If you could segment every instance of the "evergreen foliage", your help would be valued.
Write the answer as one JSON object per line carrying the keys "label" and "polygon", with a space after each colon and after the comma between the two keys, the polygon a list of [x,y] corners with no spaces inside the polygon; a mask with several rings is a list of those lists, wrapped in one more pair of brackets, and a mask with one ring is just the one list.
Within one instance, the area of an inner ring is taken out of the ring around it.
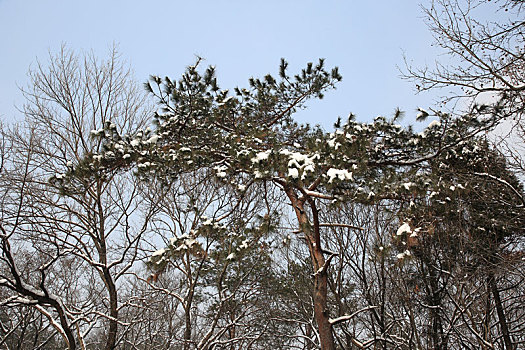
{"label": "evergreen foliage", "polygon": [[[91,134],[103,140],[104,152],[88,155],[80,165],[63,176],[55,176],[52,181],[62,184],[67,193],[77,183],[132,167],[141,179],[160,180],[165,186],[188,173],[204,173],[206,181],[211,181],[242,198],[252,187],[272,185],[274,191],[283,191],[296,214],[298,228],[302,233],[309,251],[314,281],[312,291],[315,317],[322,347],[328,349],[335,347],[332,325],[337,322],[330,318],[328,285],[329,265],[336,254],[323,248],[326,233],[319,221],[319,203],[326,201],[334,207],[347,202],[369,204],[385,200],[407,204],[407,213],[423,211],[430,199],[432,211],[450,213],[448,202],[457,200],[459,192],[479,192],[479,183],[458,178],[463,168],[469,176],[483,170],[474,168],[487,162],[487,146],[477,135],[490,130],[505,116],[503,107],[487,109],[483,106],[474,106],[472,112],[456,118],[446,113],[432,112],[434,119],[421,133],[397,124],[400,112],[393,120],[378,116],[372,123],[359,123],[352,114],[343,124],[338,120],[334,132],[325,132],[319,126],[299,125],[291,116],[310,99],[323,97],[324,92],[341,80],[337,68],[327,71],[322,60],[315,66],[311,63],[292,79],[287,72],[287,62],[282,60],[278,80],[269,75],[261,79],[250,79],[250,89],[234,88],[235,96],[219,88],[213,67],[208,67],[201,75],[198,62],[188,68],[179,81],[152,77],[146,88],[156,97],[160,107],[155,116],[155,126],[131,135],[121,135],[111,123]],[[175,237],[169,245],[152,256],[150,264],[161,272],[171,259],[190,254],[197,258],[229,263],[241,259],[245,252],[240,248],[247,243],[238,237],[224,244],[233,223],[220,224],[208,219],[189,236]],[[397,236],[402,238],[411,233],[430,234],[435,224],[436,218],[421,223],[416,232],[409,226]],[[207,236],[221,242],[217,249],[203,248],[201,242]],[[409,258],[412,253],[408,248],[397,255],[399,259]],[[428,117],[431,113],[420,110],[420,120]],[[473,222],[478,212],[472,209],[468,214]],[[254,231],[247,240],[261,236]],[[454,176],[445,173],[445,168],[454,171]]]}

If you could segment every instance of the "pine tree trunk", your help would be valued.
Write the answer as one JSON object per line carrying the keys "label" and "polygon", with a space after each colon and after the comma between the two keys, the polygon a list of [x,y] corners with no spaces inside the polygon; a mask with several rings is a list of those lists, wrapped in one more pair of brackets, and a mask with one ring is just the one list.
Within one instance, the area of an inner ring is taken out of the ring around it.
{"label": "pine tree trunk", "polygon": [[321,348],[323,350],[331,350],[335,349],[334,339],[332,332],[332,327],[329,321],[329,316],[327,308],[327,274],[325,270],[324,272],[315,275],[314,284],[314,312],[318,328],[320,338]]}
{"label": "pine tree trunk", "polygon": [[324,257],[321,246],[319,226],[318,223],[318,214],[314,203],[310,201],[314,225],[311,224],[304,207],[305,198],[298,199],[292,188],[287,188],[286,192],[295,211],[299,226],[303,232],[309,249],[314,271],[314,288],[313,293],[314,311],[314,315],[318,328],[321,350],[335,350],[335,344],[332,330],[332,326],[329,321],[329,315],[327,305],[328,285],[327,262]]}

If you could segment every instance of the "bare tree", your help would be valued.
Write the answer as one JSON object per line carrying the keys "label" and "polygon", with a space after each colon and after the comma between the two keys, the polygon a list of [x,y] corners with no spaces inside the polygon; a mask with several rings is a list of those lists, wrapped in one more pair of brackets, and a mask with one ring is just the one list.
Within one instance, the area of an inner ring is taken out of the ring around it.
{"label": "bare tree", "polygon": [[479,115],[496,111],[503,111],[508,117],[495,134],[495,139],[500,149],[512,163],[514,170],[523,173],[524,166],[523,155],[525,133],[523,119],[525,96],[525,77],[523,73],[525,65],[524,37],[525,33],[525,22],[523,16],[524,1],[518,0],[433,0],[429,6],[423,8],[427,26],[434,36],[434,45],[441,49],[441,54],[433,66],[417,67],[407,63],[402,77],[413,82],[418,91],[437,90],[446,90],[441,103],[450,107],[450,109],[462,112],[466,110]]}
{"label": "bare tree", "polygon": [[[44,306],[51,306],[54,311],[45,311],[58,332],[65,334],[69,348],[89,346],[89,342],[100,341],[89,336],[98,328],[103,327],[105,339],[98,347],[112,350],[118,343],[119,310],[128,306],[127,301],[119,298],[119,288],[128,271],[141,259],[141,238],[147,230],[147,224],[154,211],[152,206],[144,206],[141,200],[139,183],[129,175],[116,173],[88,182],[76,182],[76,188],[65,191],[55,183],[65,172],[77,164],[88,154],[102,151],[102,143],[92,137],[96,126],[107,124],[125,133],[134,131],[143,125],[149,112],[145,98],[131,78],[131,71],[120,59],[116,49],[112,49],[107,60],[98,60],[93,54],[77,55],[64,47],[57,55],[50,55],[48,66],[39,63],[29,74],[31,82],[23,91],[26,101],[23,111],[26,118],[24,126],[10,132],[13,155],[7,176],[12,185],[5,190],[17,194],[16,200],[3,205],[3,253],[10,272],[2,281],[2,285],[12,290],[14,301],[40,309]],[[14,247],[23,249],[38,257],[29,276],[22,276],[17,270],[22,258],[13,252]],[[54,314],[58,314],[60,322],[54,321]]]}
{"label": "bare tree", "polygon": [[[152,272],[148,279],[152,294],[174,306],[173,310],[163,318],[171,321],[164,324],[162,342],[185,349],[211,349],[216,347],[232,349],[259,348],[271,340],[271,313],[275,306],[269,303],[274,278],[271,266],[271,243],[268,236],[272,231],[270,219],[278,202],[270,200],[268,192],[254,190],[241,193],[237,188],[228,186],[203,171],[179,177],[169,183],[150,182],[152,201],[160,195],[159,212],[152,223],[153,230],[164,242],[160,249],[153,253],[148,265]],[[268,208],[264,203],[272,203]]]}
{"label": "bare tree", "polygon": [[[404,77],[415,82],[418,92],[431,89],[457,87],[460,92],[449,93],[443,98],[445,103],[461,98],[469,103],[498,105],[507,108],[519,118],[523,109],[523,93],[525,86],[522,73],[525,62],[523,46],[525,22],[522,17],[522,1],[447,0],[433,0],[429,6],[423,8],[427,24],[435,39],[435,45],[443,50],[444,56],[431,67],[416,68],[407,64]],[[489,12],[497,14],[488,18],[482,15]],[[482,94],[489,98],[482,98]]]}

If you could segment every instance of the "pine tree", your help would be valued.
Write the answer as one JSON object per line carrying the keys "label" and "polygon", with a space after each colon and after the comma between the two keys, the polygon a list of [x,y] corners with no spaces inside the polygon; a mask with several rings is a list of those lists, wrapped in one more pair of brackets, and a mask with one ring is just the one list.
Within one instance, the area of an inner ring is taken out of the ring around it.
{"label": "pine tree", "polygon": [[79,180],[121,169],[133,168],[141,179],[155,178],[167,182],[185,173],[199,171],[212,173],[215,181],[242,197],[251,186],[261,183],[283,193],[292,210],[309,252],[313,277],[312,299],[321,349],[335,349],[332,325],[345,321],[345,318],[332,319],[328,305],[328,290],[327,285],[330,263],[337,253],[325,250],[322,244],[323,230],[337,223],[323,223],[319,221],[319,202],[327,202],[335,206],[344,202],[370,203],[382,199],[417,202],[415,198],[426,196],[440,186],[446,186],[446,179],[437,182],[431,171],[432,161],[446,151],[461,152],[478,133],[492,128],[501,116],[497,110],[490,115],[470,114],[454,119],[449,115],[437,112],[431,113],[439,119],[432,122],[422,133],[416,133],[411,127],[405,128],[397,124],[397,120],[379,117],[370,123],[358,123],[352,114],[344,123],[337,121],[334,132],[325,132],[319,127],[297,124],[292,117],[294,112],[304,107],[307,100],[315,98],[319,99],[341,79],[337,67],[327,72],[322,59],[316,64],[309,63],[299,74],[292,77],[287,72],[287,62],[282,60],[278,79],[268,75],[261,79],[250,79],[249,89],[235,88],[233,95],[218,86],[213,67],[208,67],[202,75],[199,71],[199,63],[189,67],[179,81],[154,77],[146,85],[147,90],[155,95],[161,108],[155,115],[156,123],[154,128],[141,131],[133,135],[121,135],[110,123],[92,132],[93,136],[104,138],[105,151],[90,155],[76,168],[68,172],[66,177],[51,179],[62,184],[64,191],[75,191],[75,185]]}
{"label": "pine tree", "polygon": [[[492,149],[485,139],[473,139],[470,146],[463,148],[461,153],[454,150],[448,150],[434,160],[433,173],[438,181],[446,184],[423,200],[427,203],[409,208],[405,212],[413,227],[418,227],[417,232],[412,227],[401,240],[413,246],[414,257],[421,262],[423,283],[428,284],[430,304],[437,307],[431,310],[434,326],[430,333],[434,338],[434,346],[446,347],[446,338],[443,334],[443,328],[440,324],[444,316],[439,310],[451,285],[456,286],[478,275],[488,292],[485,298],[493,297],[498,319],[499,329],[507,349],[514,349],[507,318],[497,282],[497,276],[516,265],[515,256],[519,251],[515,246],[524,238],[525,213],[523,209],[524,197],[522,186],[515,175],[509,170],[505,158]],[[485,321],[487,329],[486,340],[490,341],[490,322]],[[484,318],[488,318],[492,310],[488,309]]]}

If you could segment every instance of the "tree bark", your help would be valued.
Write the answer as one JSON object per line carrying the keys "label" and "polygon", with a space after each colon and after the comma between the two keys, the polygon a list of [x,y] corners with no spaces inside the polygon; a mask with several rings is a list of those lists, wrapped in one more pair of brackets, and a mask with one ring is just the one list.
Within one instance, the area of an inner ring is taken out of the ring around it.
{"label": "tree bark", "polygon": [[186,267],[187,271],[190,281],[190,286],[184,305],[184,317],[185,321],[184,338],[184,350],[189,350],[191,345],[192,324],[191,315],[191,309],[193,301],[194,293],[194,289],[195,285],[191,279],[192,272],[191,271],[191,266],[189,262],[190,257],[188,252],[186,256],[188,260]]}
{"label": "tree bark", "polygon": [[108,337],[106,341],[105,350],[112,350],[116,348],[117,333],[118,321],[118,308],[117,291],[109,270],[106,268],[104,268],[104,276],[106,284],[108,290],[110,306],[110,315],[108,331]]}
{"label": "tree bark", "polygon": [[312,199],[309,204],[312,210],[313,222],[312,226],[305,210],[305,205],[306,197],[299,199],[292,188],[289,187],[285,189],[287,195],[290,200],[296,214],[298,222],[307,242],[312,262],[312,266],[314,270],[314,288],[313,292],[314,310],[314,315],[318,328],[321,350],[335,350],[335,343],[332,331],[332,326],[329,320],[329,314],[327,306],[328,282],[327,266],[328,262],[324,257],[321,246],[318,216],[317,210]]}
{"label": "tree bark", "polygon": [[490,272],[489,278],[488,276],[489,285],[493,295],[497,313],[498,319],[506,350],[514,350],[514,348],[508,327],[499,291],[496,283],[494,274]]}

